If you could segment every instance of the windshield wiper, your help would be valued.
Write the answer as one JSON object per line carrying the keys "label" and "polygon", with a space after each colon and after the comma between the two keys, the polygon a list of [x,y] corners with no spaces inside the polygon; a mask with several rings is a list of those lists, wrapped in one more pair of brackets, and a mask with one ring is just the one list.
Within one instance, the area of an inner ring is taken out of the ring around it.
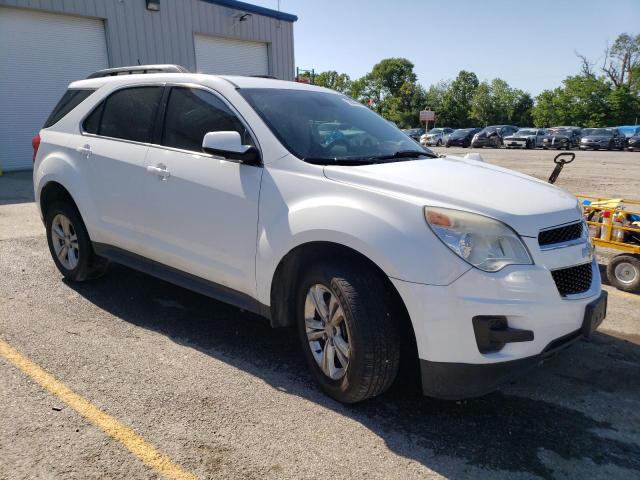
{"label": "windshield wiper", "polygon": [[382,155],[380,156],[370,157],[374,160],[390,160],[406,158],[416,158],[420,156],[424,156],[430,158],[439,158],[436,154],[427,151],[409,150],[402,150],[396,152],[392,154]]}
{"label": "windshield wiper", "polygon": [[354,165],[365,165],[375,163],[374,159],[371,157],[345,157],[341,158],[335,157],[332,158],[328,157],[305,157],[303,160],[308,163],[319,165],[345,165],[349,166]]}
{"label": "windshield wiper", "polygon": [[349,166],[356,165],[368,165],[385,161],[391,161],[406,158],[416,158],[422,156],[430,158],[438,158],[438,156],[430,152],[414,150],[404,150],[402,151],[398,151],[392,154],[388,154],[377,156],[345,157],[336,157],[332,158],[328,157],[307,157],[303,159],[305,162],[322,165],[345,165]]}

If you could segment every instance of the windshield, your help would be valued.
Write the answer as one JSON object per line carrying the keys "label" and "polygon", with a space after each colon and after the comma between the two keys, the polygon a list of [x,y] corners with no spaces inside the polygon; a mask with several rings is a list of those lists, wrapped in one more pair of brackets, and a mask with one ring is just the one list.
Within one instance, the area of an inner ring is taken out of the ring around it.
{"label": "windshield", "polygon": [[486,127],[479,132],[480,133],[489,134],[496,131],[497,127],[493,126],[491,127]]}
{"label": "windshield", "polygon": [[554,128],[556,129],[549,129],[547,132],[548,135],[571,135],[572,132],[570,130],[566,129],[558,128]]}
{"label": "windshield", "polygon": [[393,158],[404,158],[435,155],[423,148],[401,131],[360,103],[343,95],[305,90],[258,88],[256,89],[238,89],[242,95],[266,123],[272,132],[290,152],[298,158],[311,161],[330,160],[369,161],[382,157]]}
{"label": "windshield", "polygon": [[455,130],[451,135],[451,137],[464,137],[466,136],[474,130],[472,129],[458,129],[460,130]]}
{"label": "windshield", "polygon": [[602,128],[589,128],[591,129],[587,129],[583,130],[583,136],[611,136],[613,135],[613,131],[608,129]]}
{"label": "windshield", "polygon": [[537,133],[538,132],[534,129],[521,129],[516,132],[516,135],[536,135]]}

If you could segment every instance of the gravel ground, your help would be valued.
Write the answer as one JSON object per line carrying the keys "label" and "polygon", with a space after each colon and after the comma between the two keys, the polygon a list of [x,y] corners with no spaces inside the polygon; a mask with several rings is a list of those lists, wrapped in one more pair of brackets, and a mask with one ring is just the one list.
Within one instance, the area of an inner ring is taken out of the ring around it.
{"label": "gravel ground", "polygon": [[[114,266],[105,278],[77,286],[62,280],[49,256],[42,227],[30,197],[28,174],[0,176],[0,337],[92,403],[137,432],[176,463],[200,478],[367,478],[491,478],[577,478],[640,479],[640,296],[610,289],[609,315],[592,341],[582,341],[502,391],[473,401],[445,402],[422,397],[412,378],[402,378],[386,395],[354,406],[339,405],[319,392],[305,368],[295,340],[285,332],[271,329],[263,319],[123,267]],[[0,357],[0,479],[55,478],[159,478],[156,473],[58,399],[45,391]],[[566,167],[557,184],[574,192],[618,196],[640,196],[640,154],[617,152],[578,153],[575,163]],[[482,150],[486,160],[546,179],[552,169],[552,152]]]}

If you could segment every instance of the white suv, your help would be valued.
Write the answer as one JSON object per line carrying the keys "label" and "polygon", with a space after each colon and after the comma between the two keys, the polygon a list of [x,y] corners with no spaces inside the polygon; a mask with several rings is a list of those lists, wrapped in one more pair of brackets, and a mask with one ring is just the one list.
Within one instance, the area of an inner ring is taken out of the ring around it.
{"label": "white suv", "polygon": [[267,317],[274,327],[296,326],[309,367],[325,393],[343,402],[356,402],[384,392],[396,378],[402,356],[419,363],[424,394],[444,398],[474,397],[490,391],[596,328],[605,316],[606,300],[578,201],[569,193],[525,175],[470,159],[435,156],[363,105],[335,91],[273,79],[176,73],[104,76],[73,82],[34,142],[34,186],[53,260],[63,276],[74,281],[85,281],[105,272],[109,259]]}

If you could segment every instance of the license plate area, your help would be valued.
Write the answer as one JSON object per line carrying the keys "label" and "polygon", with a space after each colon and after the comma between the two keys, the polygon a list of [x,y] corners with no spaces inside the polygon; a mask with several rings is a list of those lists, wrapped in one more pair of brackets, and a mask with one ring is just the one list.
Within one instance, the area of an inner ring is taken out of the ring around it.
{"label": "license plate area", "polygon": [[591,336],[592,334],[599,326],[603,321],[606,316],[608,295],[606,291],[602,291],[600,297],[596,300],[588,304],[585,309],[585,313],[582,326],[582,333],[587,337]]}

